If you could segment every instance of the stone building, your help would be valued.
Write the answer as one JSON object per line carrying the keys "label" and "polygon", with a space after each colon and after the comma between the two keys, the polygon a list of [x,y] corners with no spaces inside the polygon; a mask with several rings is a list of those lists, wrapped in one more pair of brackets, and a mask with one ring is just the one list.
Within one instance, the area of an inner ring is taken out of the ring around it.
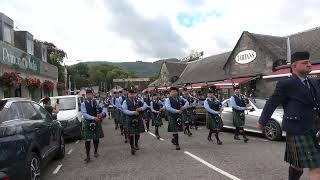
{"label": "stone building", "polygon": [[[0,12],[0,77],[6,72],[14,72],[18,74],[22,79],[21,84],[15,87],[14,88],[14,96],[21,97],[30,98],[30,93],[26,85],[25,78],[36,78],[43,82],[46,80],[52,81],[56,87],[58,77],[58,71],[57,67],[50,64],[46,62],[46,58],[38,56],[34,56],[34,50],[39,51],[47,51],[40,48],[40,49],[35,48],[32,34],[26,31],[14,31],[13,28],[13,20],[12,20],[4,14]],[[33,100],[37,101],[44,97],[44,91],[42,87],[35,89]],[[2,84],[0,87],[0,99],[1,99],[8,95],[5,93],[7,88]],[[55,87],[49,95],[57,95],[57,91]]]}
{"label": "stone building", "polygon": [[242,92],[247,95],[253,94],[257,97],[265,98],[270,96],[273,91],[278,80],[290,76],[290,56],[293,52],[300,51],[309,51],[311,55],[310,59],[312,63],[312,68],[311,77],[320,78],[320,27],[283,37],[266,35],[252,33],[244,31],[232,51],[230,52],[205,58],[201,60],[189,63],[185,70],[175,84],[180,85],[191,83],[193,87],[206,87],[213,86],[217,89],[221,90],[225,96],[230,96],[232,93],[232,85],[240,85]]}
{"label": "stone building", "polygon": [[159,78],[155,81],[150,84],[148,88],[149,91],[154,89],[155,88],[161,89],[165,89],[171,86],[174,82],[178,80],[182,72],[183,72],[187,65],[187,63],[183,62],[178,62],[164,61],[161,67],[159,74]]}

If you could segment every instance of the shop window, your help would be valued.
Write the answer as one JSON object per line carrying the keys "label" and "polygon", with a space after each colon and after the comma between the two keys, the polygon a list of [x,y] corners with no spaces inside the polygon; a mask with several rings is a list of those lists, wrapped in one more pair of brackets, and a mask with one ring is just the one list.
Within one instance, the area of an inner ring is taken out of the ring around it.
{"label": "shop window", "polygon": [[4,34],[3,35],[3,41],[7,42],[8,43],[13,44],[12,40],[13,38],[12,39],[13,35],[13,31],[12,28],[8,25],[4,23],[3,30]]}

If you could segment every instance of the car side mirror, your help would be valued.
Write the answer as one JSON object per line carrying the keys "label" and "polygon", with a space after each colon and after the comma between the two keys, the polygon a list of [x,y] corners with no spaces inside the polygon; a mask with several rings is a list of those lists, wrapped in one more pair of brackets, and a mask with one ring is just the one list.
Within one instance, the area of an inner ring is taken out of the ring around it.
{"label": "car side mirror", "polygon": [[57,114],[55,113],[52,114],[52,119],[55,120],[57,120]]}

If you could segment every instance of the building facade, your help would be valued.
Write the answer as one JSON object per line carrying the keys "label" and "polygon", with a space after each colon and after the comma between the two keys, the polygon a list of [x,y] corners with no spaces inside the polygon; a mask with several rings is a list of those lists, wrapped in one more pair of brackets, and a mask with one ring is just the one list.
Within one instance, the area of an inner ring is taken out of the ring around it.
{"label": "building facade", "polygon": [[[2,82],[0,86],[0,99],[13,96],[18,97],[32,98],[33,100],[37,101],[46,95],[57,95],[57,91],[56,86],[58,79],[58,71],[57,67],[47,63],[47,57],[42,56],[34,57],[34,50],[42,52],[47,50],[42,49],[46,47],[39,48],[35,48],[32,34],[26,31],[18,31],[14,32],[13,27],[13,20],[12,20],[4,14],[0,12],[0,73],[0,77],[2,77]],[[3,80],[8,73],[13,73],[21,78],[20,82],[11,87]],[[32,88],[27,87],[27,79],[35,79],[40,80],[41,84],[45,83],[45,86],[40,86],[36,88]],[[50,89],[46,88],[46,85],[50,85]]]}

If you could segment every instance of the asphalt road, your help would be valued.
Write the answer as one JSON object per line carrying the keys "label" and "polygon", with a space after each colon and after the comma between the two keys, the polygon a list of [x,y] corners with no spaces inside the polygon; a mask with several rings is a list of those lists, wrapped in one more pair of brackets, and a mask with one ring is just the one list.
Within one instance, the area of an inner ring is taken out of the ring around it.
{"label": "asphalt road", "polygon": [[[151,180],[161,180],[166,179],[171,180],[180,179],[189,180],[202,179],[225,180],[284,180],[288,179],[288,166],[283,160],[285,145],[285,141],[277,142],[272,142],[258,136],[249,135],[250,141],[246,143],[234,140],[232,132],[221,132],[221,138],[223,145],[219,146],[215,143],[210,142],[206,140],[208,130],[203,127],[196,131],[192,128],[193,136],[189,137],[180,132],[180,142],[181,150],[177,151],[170,141],[172,135],[167,132],[167,123],[159,129],[162,140],[157,140],[152,134],[155,129],[151,129],[152,133],[142,133],[140,140],[140,149],[133,157],[130,153],[129,144],[124,144],[124,137],[120,135],[120,131],[114,129],[113,120],[105,120],[103,123],[105,138],[101,139],[99,150],[100,155],[97,159],[92,156],[89,164],[84,163],[85,154],[84,141],[73,141],[66,144],[66,157],[62,160],[53,161],[46,167],[42,171],[42,179],[47,180],[67,180],[71,179],[80,180],[104,180],[108,179],[122,180],[126,179]],[[302,179],[307,179],[306,172]]]}

